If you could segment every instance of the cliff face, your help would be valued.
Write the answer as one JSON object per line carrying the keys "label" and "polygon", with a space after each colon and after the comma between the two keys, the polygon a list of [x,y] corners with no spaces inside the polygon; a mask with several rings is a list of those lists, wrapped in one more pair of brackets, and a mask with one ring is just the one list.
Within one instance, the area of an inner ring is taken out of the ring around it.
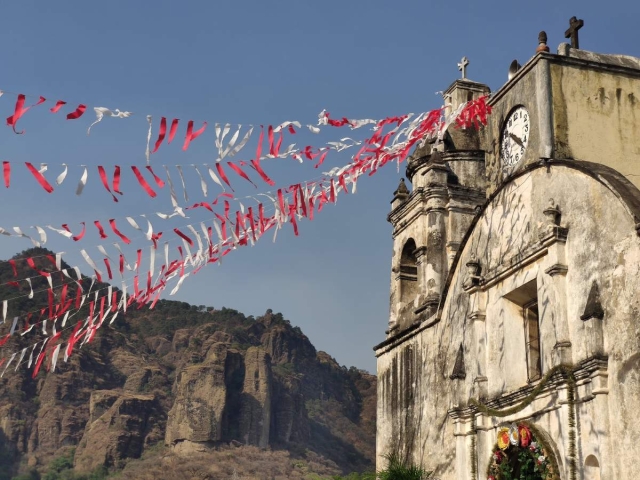
{"label": "cliff face", "polygon": [[[213,310],[177,302],[161,301],[154,310],[131,311],[111,327],[103,326],[95,340],[74,353],[68,363],[59,362],[55,373],[43,371],[34,379],[24,366],[0,378],[0,480],[27,469],[46,471],[52,460],[75,452],[73,462],[76,473],[105,469],[116,471],[145,454],[146,459],[169,454],[179,456],[215,456],[220,447],[244,445],[276,450],[287,450],[294,456],[315,455],[344,472],[372,468],[375,448],[375,376],[339,366],[327,353],[317,352],[306,336],[279,315],[270,311],[256,320],[229,309]],[[25,337],[10,347],[15,350],[29,344]]]}
{"label": "cliff face", "polygon": [[[231,338],[221,336],[220,331],[211,331],[209,326],[199,328],[188,343],[176,341],[176,337],[187,338],[181,331],[175,333],[173,345],[181,344],[185,351],[197,350],[197,354],[185,355],[189,360],[179,368],[173,388],[175,399],[167,420],[165,443],[181,454],[205,451],[220,442],[268,447],[286,447],[295,444],[299,447],[310,447],[346,468],[365,468],[372,458],[375,439],[375,377],[354,370],[346,371],[324,352],[318,352],[301,332],[293,328],[278,315],[268,312],[241,332],[235,331],[236,338],[254,344],[245,349]],[[354,433],[362,439],[347,440]],[[364,382],[359,389],[356,379]],[[172,352],[166,352],[164,357],[170,357]]]}

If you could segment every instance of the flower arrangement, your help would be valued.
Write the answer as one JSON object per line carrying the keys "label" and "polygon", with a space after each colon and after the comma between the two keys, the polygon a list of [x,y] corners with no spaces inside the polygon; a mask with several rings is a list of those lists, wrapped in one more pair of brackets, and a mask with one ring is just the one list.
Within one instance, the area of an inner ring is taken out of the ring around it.
{"label": "flower arrangement", "polygon": [[528,425],[522,423],[498,428],[496,443],[497,447],[493,453],[489,467],[487,480],[546,480],[551,478],[550,463],[541,444],[534,437]]}

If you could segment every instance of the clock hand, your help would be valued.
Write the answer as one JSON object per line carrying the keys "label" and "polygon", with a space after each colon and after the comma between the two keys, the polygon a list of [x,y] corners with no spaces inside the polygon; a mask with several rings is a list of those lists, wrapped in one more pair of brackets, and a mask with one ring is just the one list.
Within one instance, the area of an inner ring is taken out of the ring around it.
{"label": "clock hand", "polygon": [[515,141],[520,147],[524,148],[524,145],[521,139],[514,134],[510,132],[509,135],[509,137]]}

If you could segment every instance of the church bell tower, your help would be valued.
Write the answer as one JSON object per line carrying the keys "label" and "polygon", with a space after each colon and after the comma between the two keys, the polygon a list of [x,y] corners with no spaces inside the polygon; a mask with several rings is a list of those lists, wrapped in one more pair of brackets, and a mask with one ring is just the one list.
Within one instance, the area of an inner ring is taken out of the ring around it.
{"label": "church bell tower", "polygon": [[[436,320],[447,274],[452,260],[477,208],[485,202],[486,196],[485,169],[485,154],[481,147],[481,133],[473,129],[462,130],[451,127],[441,139],[431,141],[420,147],[408,159],[406,176],[413,187],[410,191],[403,178],[394,194],[391,211],[387,218],[393,227],[393,250],[391,284],[389,329],[386,333],[391,336],[431,318]],[[465,56],[459,65],[463,77],[455,81],[443,94],[448,109],[454,110],[461,104],[489,93],[489,86],[466,79],[466,68],[469,63]]]}

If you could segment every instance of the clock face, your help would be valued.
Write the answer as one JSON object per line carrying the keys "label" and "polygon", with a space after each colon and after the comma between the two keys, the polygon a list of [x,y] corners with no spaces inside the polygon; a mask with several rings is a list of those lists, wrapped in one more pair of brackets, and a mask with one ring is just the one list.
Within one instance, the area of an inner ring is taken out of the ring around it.
{"label": "clock face", "polygon": [[524,107],[520,106],[515,109],[506,120],[502,130],[500,153],[504,168],[516,165],[524,156],[527,146],[530,134],[530,120],[529,113]]}

